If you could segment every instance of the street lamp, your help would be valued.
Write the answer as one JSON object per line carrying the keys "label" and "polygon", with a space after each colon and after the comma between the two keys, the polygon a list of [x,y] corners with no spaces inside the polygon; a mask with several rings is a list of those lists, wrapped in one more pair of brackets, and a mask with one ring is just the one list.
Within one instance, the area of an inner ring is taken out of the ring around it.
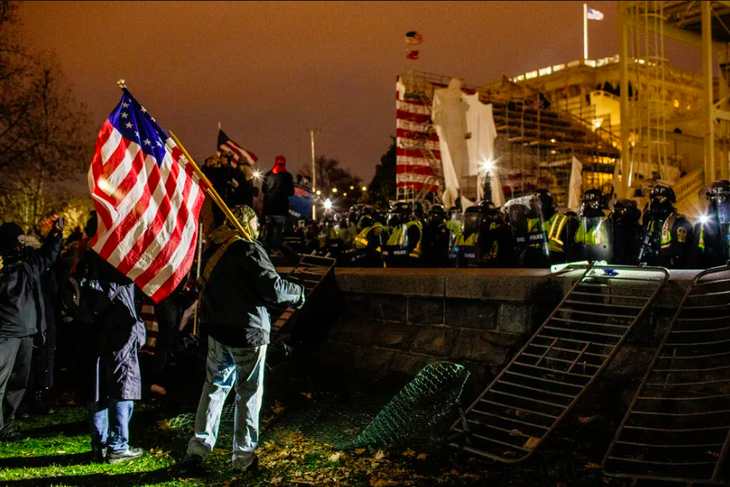
{"label": "street lamp", "polygon": [[362,188],[361,188],[363,192],[367,191],[367,186],[362,186]]}
{"label": "street lamp", "polygon": [[338,191],[338,189],[336,188],[332,188],[332,192],[335,193],[339,192]]}
{"label": "street lamp", "polygon": [[331,210],[332,206],[332,201],[328,198],[327,198],[324,203],[324,206],[325,210]]}

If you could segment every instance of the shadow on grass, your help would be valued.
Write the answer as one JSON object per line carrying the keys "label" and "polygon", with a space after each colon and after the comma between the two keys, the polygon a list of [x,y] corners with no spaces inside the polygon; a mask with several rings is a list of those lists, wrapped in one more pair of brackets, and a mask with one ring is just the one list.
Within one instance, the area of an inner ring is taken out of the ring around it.
{"label": "shadow on grass", "polygon": [[82,464],[88,464],[91,458],[89,453],[77,453],[79,454],[38,456],[40,457],[18,457],[0,458],[0,469],[36,468],[39,468],[54,465],[63,467]]}
{"label": "shadow on grass", "polygon": [[99,487],[138,486],[153,485],[161,483],[173,481],[180,477],[180,473],[175,471],[175,469],[170,467],[166,467],[151,471],[111,475],[107,473],[101,473],[86,475],[67,475],[39,478],[32,478],[20,480],[0,482],[0,487],[51,487],[60,485],[67,486],[90,486]]}

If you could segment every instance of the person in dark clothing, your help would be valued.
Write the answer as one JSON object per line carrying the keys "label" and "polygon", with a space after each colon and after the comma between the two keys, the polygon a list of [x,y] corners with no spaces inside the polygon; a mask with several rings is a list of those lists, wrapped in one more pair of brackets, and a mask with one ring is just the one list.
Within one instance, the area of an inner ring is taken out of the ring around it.
{"label": "person in dark clothing", "polygon": [[286,160],[284,156],[276,156],[274,168],[265,175],[262,188],[264,196],[263,212],[266,219],[265,246],[269,252],[279,250],[281,245],[283,231],[289,211],[289,197],[294,195],[294,184],[292,175],[286,169]]}
{"label": "person in dark clothing", "polygon": [[129,425],[135,401],[141,399],[141,377],[137,352],[145,344],[145,328],[135,305],[135,286],[133,282],[92,250],[87,250],[77,267],[77,275],[81,290],[80,308],[88,310],[85,314],[82,337],[86,342],[82,349],[82,396],[87,404],[93,460],[98,462],[117,463],[134,459],[143,455],[143,449],[129,447]]}
{"label": "person in dark clothing", "polygon": [[57,260],[60,250],[65,220],[59,217],[53,221],[51,231],[42,247],[32,252],[25,252],[19,239],[24,233],[16,223],[6,223],[0,226],[0,252],[4,265],[0,281],[0,440],[17,440],[21,437],[13,428],[14,416],[23,398],[28,383],[34,337],[42,342],[45,335],[45,303],[42,295],[40,282],[42,274]]}
{"label": "person in dark clothing", "polygon": [[203,265],[200,320],[202,332],[208,334],[207,374],[196,415],[194,436],[190,439],[183,465],[185,469],[196,469],[215,446],[222,409],[227,396],[233,387],[236,393],[235,431],[233,437],[233,469],[241,471],[256,469],[257,459],[254,453],[259,437],[258,421],[263,393],[263,378],[267,345],[270,339],[270,322],[266,304],[289,304],[300,308],[304,303],[304,287],[286,281],[278,275],[264,248],[256,239],[258,235],[258,221],[251,207],[240,206],[230,209],[253,241],[244,240],[229,221],[217,228],[209,237],[213,245],[204,252]]}

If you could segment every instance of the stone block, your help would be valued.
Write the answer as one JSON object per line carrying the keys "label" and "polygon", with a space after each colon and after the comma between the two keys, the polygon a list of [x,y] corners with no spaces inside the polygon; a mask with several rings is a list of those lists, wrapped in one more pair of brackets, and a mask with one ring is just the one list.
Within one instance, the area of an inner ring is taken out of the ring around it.
{"label": "stone block", "polygon": [[394,356],[391,365],[389,380],[406,382],[412,380],[420,370],[428,364],[439,359],[425,355],[408,353],[399,353]]}
{"label": "stone block", "polygon": [[387,378],[389,375],[392,361],[400,352],[378,347],[369,347],[365,353],[357,357],[357,361],[354,366],[360,376],[369,380],[379,380]]}
{"label": "stone block", "polygon": [[413,341],[415,335],[418,330],[416,327],[403,323],[381,322],[374,329],[369,342],[377,346],[387,347],[399,349],[408,349]]}
{"label": "stone block", "polygon": [[342,283],[350,292],[396,295],[423,296],[439,297],[444,295],[444,278],[442,269],[411,269],[389,268],[385,269],[361,269],[346,278],[343,276],[350,271],[344,271],[342,279],[338,275],[338,283]]}
{"label": "stone block", "polygon": [[509,334],[524,334],[532,332],[531,305],[526,304],[499,303],[499,308],[497,324],[497,330]]}
{"label": "stone block", "polygon": [[369,316],[373,319],[407,323],[407,299],[405,296],[383,295],[375,294],[371,296],[369,307]]}
{"label": "stone block", "polygon": [[509,355],[508,356],[509,348],[491,343],[485,335],[486,334],[481,331],[461,329],[456,340],[456,344],[450,356],[451,360],[456,362],[465,361],[476,362],[490,366],[502,366],[508,361]]}
{"label": "stone block", "polygon": [[496,307],[492,302],[480,301],[471,299],[447,299],[445,303],[446,313],[446,323],[448,326],[490,330],[496,328]]}
{"label": "stone block", "polygon": [[449,356],[454,346],[457,331],[450,327],[446,326],[423,326],[418,329],[410,351],[443,357]]}
{"label": "stone block", "polygon": [[445,292],[447,298],[469,298],[511,301],[525,301],[529,298],[535,285],[545,280],[550,274],[548,270],[534,269],[457,269],[446,273]]}
{"label": "stone block", "polygon": [[370,345],[372,337],[381,323],[367,318],[350,317],[350,318],[341,320],[335,327],[330,336],[331,341],[361,345]]}
{"label": "stone block", "polygon": [[509,348],[514,347],[521,343],[523,343],[530,337],[526,334],[519,334],[507,333],[496,330],[488,331],[481,332],[480,337],[493,345],[501,347],[507,347]]}
{"label": "stone block", "polygon": [[418,324],[441,324],[445,323],[444,308],[444,298],[433,298],[411,297],[408,300],[408,322]]}
{"label": "stone block", "polygon": [[369,316],[370,304],[370,295],[358,293],[340,293],[338,297],[342,315],[346,317],[351,316],[357,316],[364,317]]}

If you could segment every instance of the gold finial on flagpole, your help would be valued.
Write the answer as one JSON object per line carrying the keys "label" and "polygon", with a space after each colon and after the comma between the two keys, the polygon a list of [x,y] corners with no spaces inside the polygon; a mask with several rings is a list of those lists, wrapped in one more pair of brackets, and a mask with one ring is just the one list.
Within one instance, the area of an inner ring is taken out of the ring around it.
{"label": "gold finial on flagpole", "polygon": [[123,79],[118,79],[116,83],[121,89],[125,89],[126,87],[125,80]]}

